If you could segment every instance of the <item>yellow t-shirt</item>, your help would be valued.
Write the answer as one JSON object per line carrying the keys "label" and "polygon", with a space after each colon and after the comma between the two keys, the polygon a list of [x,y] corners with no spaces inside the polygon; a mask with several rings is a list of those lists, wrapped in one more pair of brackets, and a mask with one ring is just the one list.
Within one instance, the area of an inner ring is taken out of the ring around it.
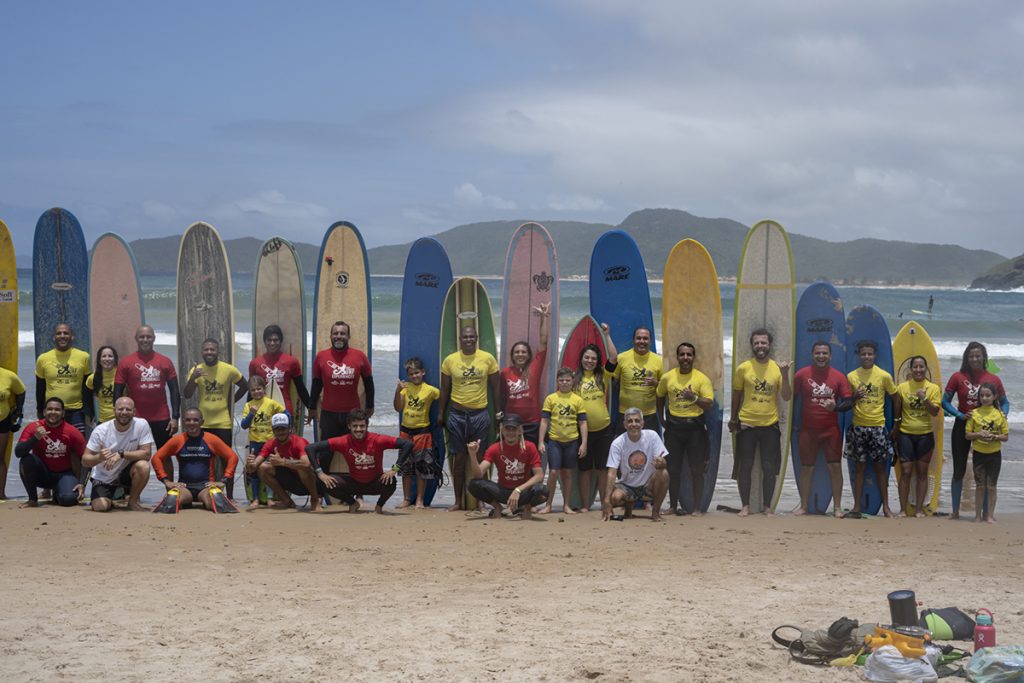
{"label": "yellow t-shirt", "polygon": [[853,426],[885,426],[885,394],[892,395],[898,392],[890,374],[875,365],[870,370],[858,368],[848,373],[847,377],[854,395],[862,385],[867,387],[867,393],[854,403]]}
{"label": "yellow t-shirt", "polygon": [[202,370],[202,374],[196,381],[198,396],[198,407],[204,417],[203,427],[211,429],[228,429],[232,427],[233,396],[237,382],[242,378],[241,372],[234,366],[219,360],[212,368],[204,362],[199,365]]}
{"label": "yellow t-shirt", "polygon": [[467,408],[477,410],[488,406],[488,377],[499,372],[497,361],[493,355],[479,348],[471,355],[465,355],[460,351],[450,354],[442,363],[441,372],[451,378],[451,400]]}
{"label": "yellow t-shirt", "polygon": [[697,400],[687,400],[682,397],[682,392],[688,388],[699,398],[714,400],[714,392],[709,378],[697,369],[693,369],[690,373],[682,374],[677,366],[662,376],[657,389],[657,398],[667,398],[669,414],[676,417],[685,418],[703,417],[704,413],[703,409],[698,405]]}
{"label": "yellow t-shirt", "polygon": [[578,387],[573,391],[583,399],[583,409],[587,416],[588,432],[598,431],[609,426],[611,422],[607,401],[611,379],[611,373],[603,371],[603,382],[598,382],[593,371],[584,371]]}
{"label": "yellow t-shirt", "polygon": [[933,431],[933,417],[928,412],[924,405],[924,399],[920,399],[917,395],[918,391],[924,389],[926,393],[926,400],[937,406],[941,405],[941,390],[937,385],[929,381],[916,382],[908,379],[897,386],[897,390],[902,402],[902,420],[900,424],[900,432],[912,435],[927,434]]}
{"label": "yellow t-shirt", "polygon": [[0,421],[4,420],[9,416],[15,405],[15,397],[25,393],[26,389],[23,383],[16,374],[4,368],[0,368]]}
{"label": "yellow t-shirt", "polygon": [[623,413],[630,407],[640,408],[644,415],[653,415],[656,411],[656,393],[657,383],[650,386],[644,384],[645,379],[652,377],[659,382],[663,372],[662,356],[649,352],[641,357],[632,348],[618,355],[614,378],[619,384],[619,412]]}
{"label": "yellow t-shirt", "polygon": [[257,409],[248,428],[250,442],[264,443],[274,437],[271,421],[274,415],[285,412],[285,407],[280,403],[264,395],[262,399],[249,401],[244,405],[243,415],[247,416],[252,409]]}
{"label": "yellow t-shirt", "polygon": [[566,393],[556,392],[547,396],[542,407],[542,417],[549,419],[548,439],[564,443],[574,441],[580,438],[580,433],[578,425],[580,419],[586,419],[586,414],[584,410],[583,400],[578,394],[570,392]]}
{"label": "yellow t-shirt", "polygon": [[57,397],[62,399],[67,410],[79,410],[83,408],[82,384],[84,379],[90,374],[90,357],[88,353],[74,348],[64,352],[51,349],[38,357],[35,370],[36,377],[44,379],[46,384],[46,398]]}
{"label": "yellow t-shirt", "polygon": [[[994,406],[980,406],[971,412],[965,426],[965,431],[976,433],[985,430],[997,435],[1008,434],[1008,423],[1004,414]],[[971,441],[974,452],[982,454],[987,454],[999,452],[1002,446],[1002,441],[985,441],[977,439]]]}
{"label": "yellow t-shirt", "polygon": [[774,360],[770,359],[764,364],[752,359],[743,362],[736,369],[733,379],[733,391],[743,391],[743,398],[738,417],[741,423],[754,427],[766,427],[776,424],[779,420],[777,396],[782,380],[780,368]]}
{"label": "yellow t-shirt", "polygon": [[418,429],[430,426],[430,409],[433,402],[439,398],[440,394],[439,389],[425,382],[418,385],[407,383],[400,393],[405,399],[405,406],[402,412],[401,426],[410,429]]}
{"label": "yellow t-shirt", "polygon": [[115,370],[103,372],[103,386],[98,389],[95,386],[95,373],[90,374],[86,380],[86,386],[92,391],[95,398],[98,409],[99,422],[105,422],[114,418],[114,390]]}

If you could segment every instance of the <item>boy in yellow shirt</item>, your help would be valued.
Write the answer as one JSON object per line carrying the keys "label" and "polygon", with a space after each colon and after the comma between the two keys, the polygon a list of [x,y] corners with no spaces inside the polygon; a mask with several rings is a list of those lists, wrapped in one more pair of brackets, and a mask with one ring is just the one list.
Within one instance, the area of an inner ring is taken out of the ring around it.
{"label": "boy in yellow shirt", "polygon": [[255,460],[265,443],[274,438],[272,423],[273,415],[287,412],[282,404],[266,395],[266,379],[259,375],[254,375],[249,378],[248,385],[251,400],[246,403],[243,409],[244,416],[240,424],[241,428],[249,430],[249,451],[245,465],[245,487],[251,510],[261,505],[266,505],[268,501],[268,488],[260,482],[256,469]]}
{"label": "boy in yellow shirt", "polygon": [[897,388],[890,374],[875,365],[878,344],[871,340],[862,340],[856,344],[861,366],[847,374],[854,402],[852,425],[847,432],[844,453],[845,457],[855,462],[853,490],[854,506],[845,516],[860,517],[867,463],[871,461],[876,477],[885,517],[893,517],[888,498],[888,465],[894,453],[892,442],[885,424],[885,397],[897,395]]}
{"label": "boy in yellow shirt", "polygon": [[[412,490],[415,480],[415,509],[422,509],[426,507],[424,498],[427,480],[423,475],[422,467],[428,471],[435,469],[436,465],[431,427],[430,411],[433,404],[440,396],[439,389],[424,382],[425,370],[422,360],[416,356],[405,361],[407,381],[398,380],[393,403],[394,409],[401,414],[400,438],[407,439],[413,443],[413,456],[406,461],[406,466],[401,473],[403,485],[403,502],[397,507],[404,508],[413,505]],[[423,463],[418,469],[417,463]]]}
{"label": "boy in yellow shirt", "polygon": [[582,398],[572,391],[574,373],[570,368],[564,367],[558,370],[556,377],[557,392],[550,394],[543,403],[539,433],[539,450],[542,455],[547,454],[549,467],[548,499],[539,514],[551,513],[551,504],[557,483],[561,481],[563,497],[563,513],[576,514],[570,505],[572,472],[577,466],[577,460],[585,456],[587,449],[587,420]]}

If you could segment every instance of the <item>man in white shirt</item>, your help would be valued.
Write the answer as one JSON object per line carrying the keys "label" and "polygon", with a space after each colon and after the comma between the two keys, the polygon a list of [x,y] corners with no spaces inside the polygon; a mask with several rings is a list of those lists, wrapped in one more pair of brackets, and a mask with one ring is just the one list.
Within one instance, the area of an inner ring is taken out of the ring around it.
{"label": "man in white shirt", "polygon": [[614,439],[609,452],[607,486],[603,499],[603,520],[624,518],[612,514],[613,507],[624,507],[624,517],[632,517],[633,504],[637,501],[653,502],[651,521],[661,521],[661,507],[667,493],[669,481],[666,461],[667,449],[656,431],[644,429],[644,416],[642,410],[636,407],[631,407],[624,412],[624,424],[627,431]]}
{"label": "man in white shirt", "polygon": [[91,507],[93,511],[104,512],[112,510],[114,493],[118,486],[130,490],[127,508],[134,511],[148,511],[141,505],[140,496],[148,481],[150,472],[150,460],[154,443],[154,437],[146,420],[135,417],[135,403],[130,397],[121,397],[115,402],[113,419],[98,425],[91,434],[82,459],[83,466],[92,467]]}

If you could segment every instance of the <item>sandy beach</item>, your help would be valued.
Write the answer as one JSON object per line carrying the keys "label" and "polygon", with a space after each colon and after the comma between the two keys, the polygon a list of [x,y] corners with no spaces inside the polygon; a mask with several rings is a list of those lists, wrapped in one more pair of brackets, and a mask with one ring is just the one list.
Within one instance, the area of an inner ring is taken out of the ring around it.
{"label": "sandy beach", "polygon": [[80,679],[93,676],[131,681],[188,680],[533,680],[862,681],[860,670],[818,669],[793,663],[769,638],[773,627],[787,623],[823,628],[842,615],[866,621],[888,621],[887,591],[910,588],[927,607],[992,608],[1001,644],[1024,642],[1024,516],[1005,514],[995,526],[943,519],[857,520],[787,516],[741,519],[725,512],[652,524],[648,519],[602,523],[597,513],[567,517],[557,514],[532,522],[494,521],[434,510],[387,515],[264,511],[227,516],[189,510],[175,517],[118,511],[107,515],[49,507],[21,511],[11,503],[0,506],[3,547],[0,570],[7,624],[0,636],[0,671],[4,681]]}

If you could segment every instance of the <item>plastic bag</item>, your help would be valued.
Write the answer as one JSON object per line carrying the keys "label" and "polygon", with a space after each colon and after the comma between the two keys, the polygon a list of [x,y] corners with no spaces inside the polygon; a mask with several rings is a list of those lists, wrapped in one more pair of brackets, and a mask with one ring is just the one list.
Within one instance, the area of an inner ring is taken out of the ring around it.
{"label": "plastic bag", "polygon": [[913,659],[904,657],[895,646],[886,645],[874,650],[865,663],[864,673],[866,680],[884,683],[896,683],[909,680],[915,683],[923,683],[937,681],[938,677],[934,668],[928,661],[921,659]]}
{"label": "plastic bag", "polygon": [[1024,682],[1024,646],[996,646],[978,650],[971,658],[966,670],[968,679],[977,683],[1001,683]]}

